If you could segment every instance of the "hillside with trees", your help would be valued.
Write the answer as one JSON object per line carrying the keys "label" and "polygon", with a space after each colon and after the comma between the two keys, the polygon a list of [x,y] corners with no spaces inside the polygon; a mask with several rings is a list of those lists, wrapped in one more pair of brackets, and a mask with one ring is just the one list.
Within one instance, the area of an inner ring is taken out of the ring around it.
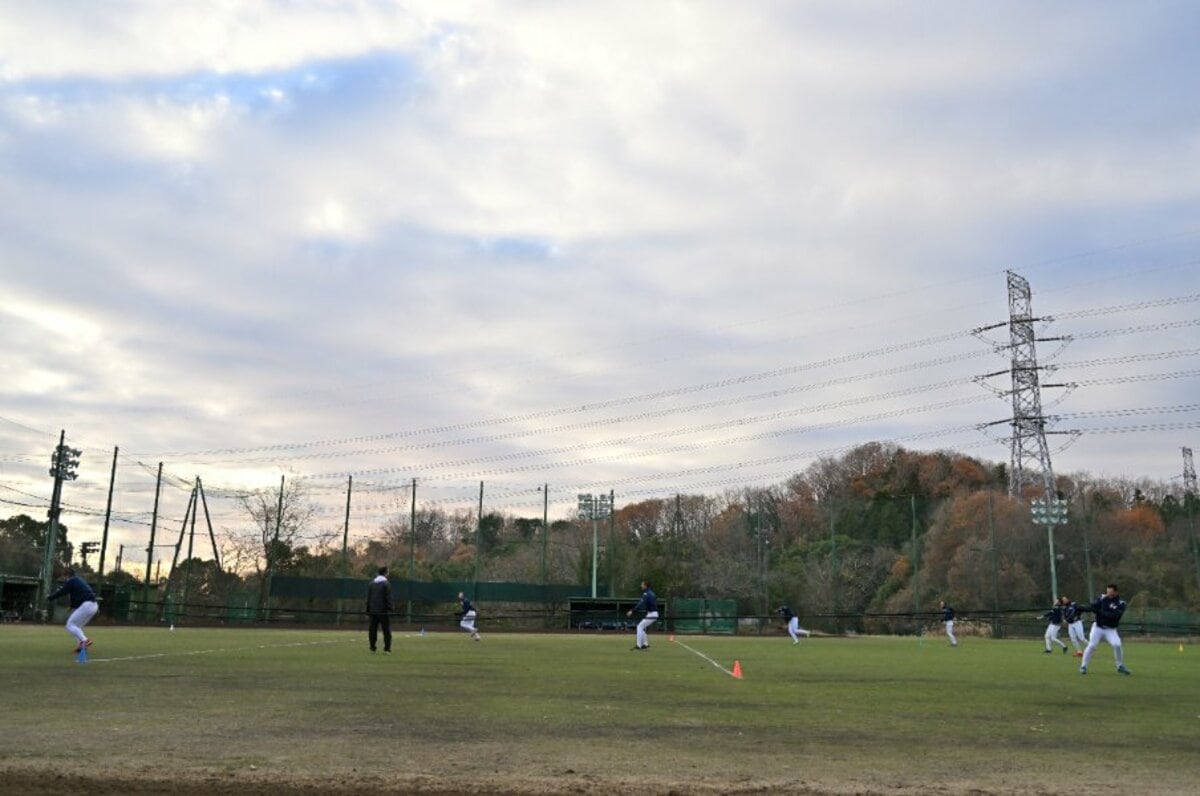
{"label": "hillside with trees", "polygon": [[[663,595],[736,600],[742,616],[767,616],[785,600],[815,624],[870,631],[888,628],[943,599],[967,611],[1000,613],[1042,608],[1051,598],[1047,527],[1033,523],[1028,500],[1007,495],[1007,467],[951,452],[917,452],[872,442],[836,458],[822,458],[776,487],[727,490],[719,495],[669,495],[618,506],[610,519],[599,521],[597,570],[600,595],[631,595],[644,577]],[[540,518],[475,513],[418,506],[414,531],[408,513],[391,518],[368,542],[342,550],[337,533],[303,533],[313,517],[301,488],[287,492],[281,522],[275,523],[276,496],[269,492],[245,498],[246,529],[223,540],[224,573],[208,561],[180,562],[169,578],[176,582],[190,565],[191,585],[166,584],[197,603],[222,604],[233,594],[248,604],[263,604],[266,573],[321,577],[365,577],[381,564],[389,564],[395,577],[427,581],[491,581],[590,584],[593,523],[577,519],[552,521],[547,537]],[[1058,477],[1059,496],[1070,506],[1067,523],[1054,529],[1058,591],[1082,600],[1117,580],[1125,597],[1141,608],[1200,610],[1200,553],[1196,542],[1200,503],[1171,484],[1099,478],[1080,473]],[[36,575],[45,525],[23,516],[0,522],[0,572]],[[71,551],[65,532],[58,542],[59,551]]]}

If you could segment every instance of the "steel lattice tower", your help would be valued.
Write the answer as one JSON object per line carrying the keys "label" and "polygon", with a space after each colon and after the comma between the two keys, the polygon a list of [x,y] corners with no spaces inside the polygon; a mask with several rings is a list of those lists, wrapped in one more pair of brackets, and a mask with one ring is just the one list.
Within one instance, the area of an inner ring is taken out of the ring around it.
{"label": "steel lattice tower", "polygon": [[1018,497],[1023,496],[1026,485],[1038,483],[1039,476],[1046,498],[1054,498],[1057,494],[1045,429],[1046,421],[1042,411],[1034,326],[1036,319],[1032,316],[1030,287],[1027,280],[1012,271],[1006,271],[1008,291],[1011,362],[1012,437],[1009,494]]}

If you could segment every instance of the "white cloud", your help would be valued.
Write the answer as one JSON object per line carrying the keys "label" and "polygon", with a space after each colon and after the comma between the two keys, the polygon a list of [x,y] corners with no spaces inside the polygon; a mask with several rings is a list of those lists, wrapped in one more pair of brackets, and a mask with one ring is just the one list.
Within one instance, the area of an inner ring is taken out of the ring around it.
{"label": "white cloud", "polygon": [[[889,435],[1006,460],[1004,447],[984,445],[971,424],[1003,417],[1006,403],[978,404],[971,376],[1006,366],[1002,355],[917,368],[917,362],[983,348],[970,337],[886,353],[893,344],[942,336],[1005,320],[1004,268],[1028,273],[1039,313],[1105,306],[1195,291],[1195,233],[1198,120],[1194,53],[1170,31],[1189,28],[1168,9],[1010,4],[1001,10],[946,2],[914,9],[874,3],[490,4],[299,3],[33,4],[11,13],[0,36],[0,257],[4,270],[5,369],[21,375],[0,391],[0,417],[83,440],[94,463],[114,443],[217,485],[273,484],[280,470],[330,486],[351,471],[388,483],[428,477],[430,496],[454,502],[485,478],[496,501],[519,508],[527,482],[596,489],[609,482],[630,495],[774,481],[848,445]],[[1156,435],[1090,435],[1062,453],[1062,468],[1173,475],[1179,430]],[[1064,409],[1179,403],[1195,383],[1184,378],[1076,390]],[[1186,333],[1167,331],[1094,339],[1075,358],[1178,347]],[[1188,304],[1074,320],[1061,331],[1118,328],[1195,315]],[[10,440],[39,462],[46,442],[26,429]],[[877,396],[958,378],[935,395]],[[129,506],[145,495],[145,469],[131,476]],[[1076,380],[1112,377],[1113,368],[1079,366]],[[1153,374],[1188,367],[1183,361],[1140,365]]]}

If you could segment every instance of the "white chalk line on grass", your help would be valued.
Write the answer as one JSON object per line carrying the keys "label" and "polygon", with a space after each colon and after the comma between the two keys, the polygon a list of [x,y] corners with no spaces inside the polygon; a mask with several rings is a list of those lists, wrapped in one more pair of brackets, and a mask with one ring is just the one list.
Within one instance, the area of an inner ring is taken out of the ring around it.
{"label": "white chalk line on grass", "polygon": [[675,640],[671,643],[674,643],[685,648],[707,661],[715,667],[732,677],[734,677],[733,671],[724,667],[708,656],[701,652],[678,640]]}
{"label": "white chalk line on grass", "polygon": [[262,649],[297,647],[350,643],[351,639],[338,639],[340,640],[294,642],[275,644],[269,644],[229,648],[218,648],[172,653],[153,653],[142,655],[101,658],[88,657],[88,662],[100,663],[105,662],[117,662],[143,660],[170,657],[181,657]]}

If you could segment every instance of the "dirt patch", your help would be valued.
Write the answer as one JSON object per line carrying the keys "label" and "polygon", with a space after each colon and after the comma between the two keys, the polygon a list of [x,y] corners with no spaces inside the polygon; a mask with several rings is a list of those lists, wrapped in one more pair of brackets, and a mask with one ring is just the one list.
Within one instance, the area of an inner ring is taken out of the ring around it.
{"label": "dirt patch", "polygon": [[[379,776],[357,772],[333,777],[270,774],[250,768],[231,772],[183,772],[165,777],[161,767],[121,771],[96,770],[72,772],[4,765],[0,770],[0,788],[6,793],[19,793],[28,796],[60,796],[64,793],[79,792],[95,796],[149,796],[154,793],[175,796],[264,796],[268,794],[336,796],[367,793],[443,796],[490,794],[498,796],[550,796],[554,794],[589,796],[617,793],[642,794],[649,796],[792,794],[799,796],[914,796],[918,794],[971,794],[975,796],[1005,796],[1091,792],[1089,787],[1034,789],[1025,781],[980,783],[954,780],[917,784],[900,781],[863,781],[753,780],[747,777],[738,781],[641,781],[626,775],[607,777],[579,773],[567,768],[553,773],[526,775],[499,773],[488,775],[473,774],[465,777],[418,775]],[[1141,793],[1171,795],[1191,792],[1189,788],[1139,788]]]}

